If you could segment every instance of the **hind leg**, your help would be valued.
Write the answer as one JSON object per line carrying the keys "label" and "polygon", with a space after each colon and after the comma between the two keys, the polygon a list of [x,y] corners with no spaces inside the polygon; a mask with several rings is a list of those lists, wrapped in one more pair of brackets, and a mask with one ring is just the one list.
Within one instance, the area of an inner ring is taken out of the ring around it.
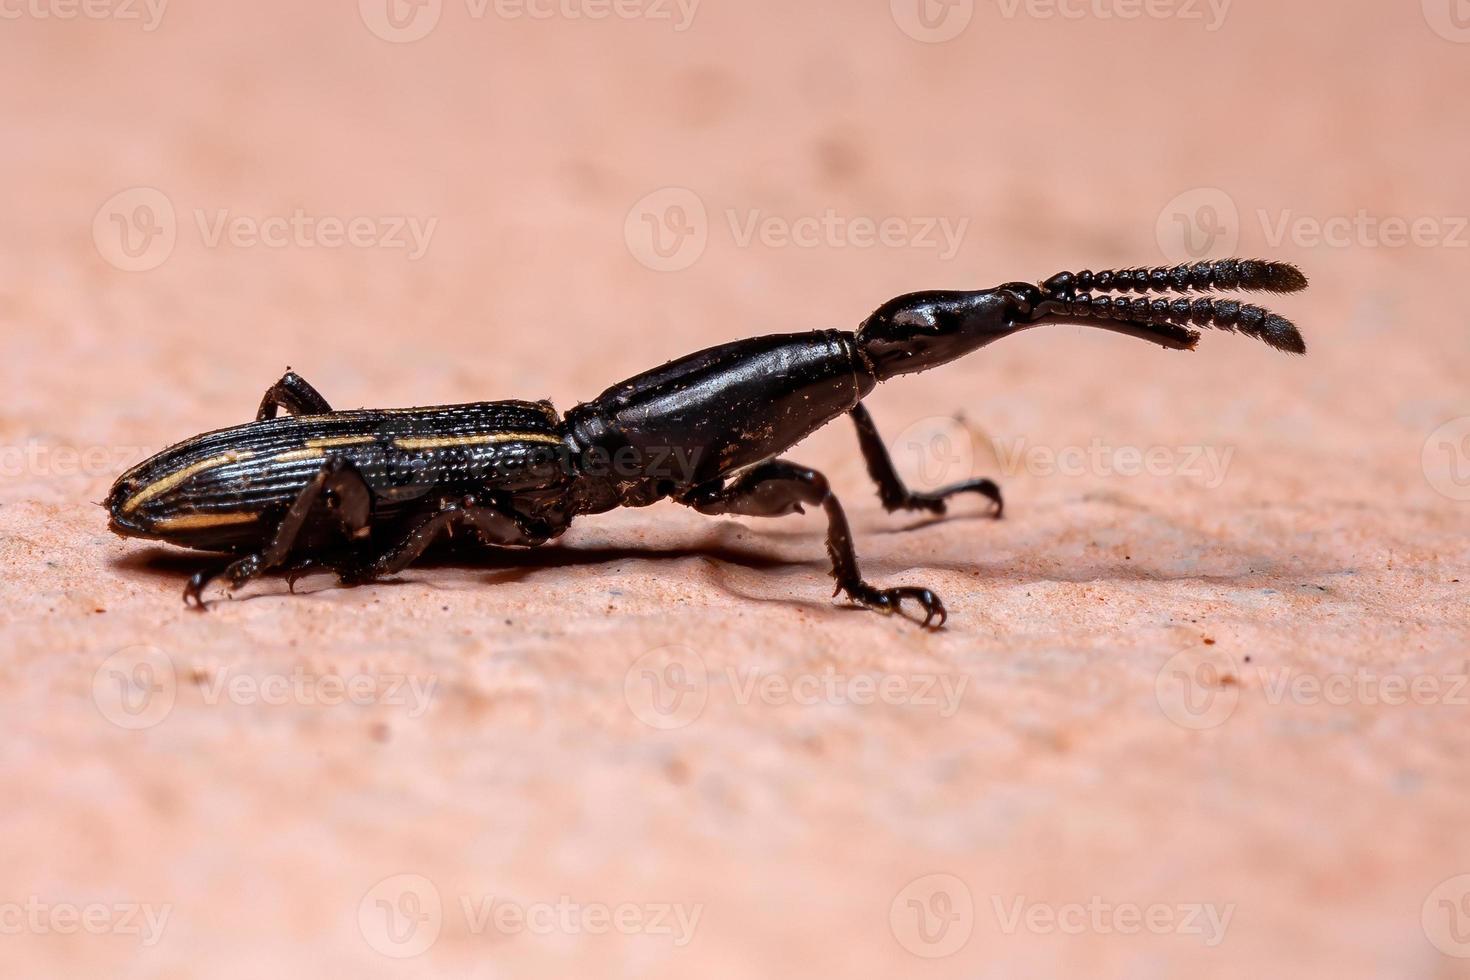
{"label": "hind leg", "polygon": [[763,517],[774,517],[803,512],[803,505],[822,506],[828,519],[827,547],[838,592],[845,592],[854,603],[884,613],[898,612],[904,599],[917,601],[926,613],[922,624],[927,627],[937,619],[937,627],[944,624],[947,614],[940,599],[927,588],[908,587],[881,589],[871,586],[862,579],[849,527],[843,510],[822,473],[779,459],[756,466],[730,484],[707,484],[684,495],[679,501],[709,515],[734,514]]}

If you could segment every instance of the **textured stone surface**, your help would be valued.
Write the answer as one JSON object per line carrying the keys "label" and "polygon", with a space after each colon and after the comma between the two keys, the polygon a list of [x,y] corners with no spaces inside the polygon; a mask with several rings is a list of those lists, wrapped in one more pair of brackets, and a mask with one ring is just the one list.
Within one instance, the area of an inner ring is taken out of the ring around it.
{"label": "textured stone surface", "polygon": [[[706,2],[692,21],[512,17],[450,1],[432,33],[411,44],[376,37],[352,4],[171,5],[160,22],[18,17],[0,34],[4,183],[0,478],[1,903],[6,976],[111,975],[955,975],[1460,975],[1469,927],[1467,874],[1466,503],[1470,450],[1441,424],[1470,415],[1464,214],[1470,44],[1457,43],[1447,4],[1236,3],[1215,17],[1043,18],[1048,7],[978,4],[966,32],[942,45],[909,38],[884,3]],[[1219,334],[1188,356],[1070,327],[1036,332],[873,396],[873,413],[910,475],[996,474],[1011,502],[1007,518],[919,523],[880,511],[844,422],[792,453],[829,474],[848,506],[873,580],[935,587],[952,611],[944,633],[829,605],[819,519],[711,520],[668,505],[588,521],[529,559],[421,567],[376,588],[266,581],[198,616],[178,601],[192,558],[112,537],[96,502],[122,467],[178,437],[247,419],[264,387],[290,363],[340,407],[550,396],[563,408],[668,357],[754,332],[850,325],[891,294],[1045,276],[1059,269],[1159,262],[1177,235],[1170,208],[1239,232],[1236,251],[1299,260],[1315,288],[1280,303],[1313,345],[1305,360]],[[250,243],[249,223],[296,212],[382,231],[412,215],[428,248],[330,247],[331,229],[289,229],[281,247]],[[1313,243],[1313,222],[1427,218],[1417,245],[1356,222],[1345,246]],[[112,215],[169,227],[176,233],[128,256]],[[895,242],[866,247],[858,218],[900,219]],[[698,216],[682,187],[704,207],[707,247],[667,236]],[[810,248],[779,237],[831,212]],[[645,248],[645,213],[662,222],[666,253]],[[92,927],[67,933],[68,914],[101,903]],[[340,705],[332,676],[378,703]],[[1156,473],[1115,472],[1151,449]]]}

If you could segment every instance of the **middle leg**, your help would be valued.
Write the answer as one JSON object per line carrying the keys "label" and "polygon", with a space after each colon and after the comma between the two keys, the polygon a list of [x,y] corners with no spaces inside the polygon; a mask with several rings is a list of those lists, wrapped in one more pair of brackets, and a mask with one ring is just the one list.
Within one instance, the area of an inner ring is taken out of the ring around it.
{"label": "middle leg", "polygon": [[381,553],[363,562],[338,568],[340,578],[344,584],[364,584],[401,571],[418,559],[441,535],[452,534],[457,527],[469,527],[481,543],[488,546],[535,546],[545,543],[551,535],[550,530],[540,522],[530,520],[513,510],[490,503],[482,503],[472,495],[457,499],[440,501],[436,507],[409,519],[402,537]]}
{"label": "middle leg", "polygon": [[849,413],[856,427],[861,450],[870,476],[878,486],[880,499],[889,513],[899,510],[921,510],[943,515],[947,510],[946,499],[956,495],[971,492],[984,496],[994,504],[994,516],[997,520],[1002,516],[1004,505],[1000,489],[993,480],[981,478],[948,486],[931,493],[915,492],[908,489],[896,471],[882,439],[870,415],[862,404],[858,404]]}

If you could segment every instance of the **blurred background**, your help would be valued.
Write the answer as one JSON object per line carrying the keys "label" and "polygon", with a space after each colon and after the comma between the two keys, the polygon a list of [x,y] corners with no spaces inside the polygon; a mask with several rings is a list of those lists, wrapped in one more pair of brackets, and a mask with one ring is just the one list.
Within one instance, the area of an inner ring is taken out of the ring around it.
{"label": "blurred background", "polygon": [[[0,5],[3,219],[0,223],[0,536],[5,805],[0,811],[0,961],[7,976],[514,975],[1210,975],[1459,976],[1470,956],[1470,848],[1464,840],[1470,317],[1458,293],[1470,256],[1470,138],[1461,101],[1470,83],[1470,7],[1462,0],[1366,4],[1208,0],[351,0],[206,5],[186,0],[8,0]],[[952,614],[943,634],[828,605],[821,521],[717,522],[668,505],[583,522],[543,556],[412,570],[400,583],[353,590],[265,581],[200,617],[178,601],[189,559],[110,536],[95,502],[133,461],[196,432],[249,420],[262,391],[290,364],[339,408],[550,396],[561,410],[663,360],[743,335],[854,325],[893,294],[1238,254],[1299,262],[1313,289],[1272,303],[1307,335],[1305,360],[1219,333],[1185,355],[1074,327],[1033,331],[938,372],[889,384],[868,402],[903,472],[921,486],[989,474],[1007,489],[1007,520],[992,524],[973,507],[942,523],[882,514],[844,421],[792,453],[829,474],[851,513],[869,577],[938,590]]]}

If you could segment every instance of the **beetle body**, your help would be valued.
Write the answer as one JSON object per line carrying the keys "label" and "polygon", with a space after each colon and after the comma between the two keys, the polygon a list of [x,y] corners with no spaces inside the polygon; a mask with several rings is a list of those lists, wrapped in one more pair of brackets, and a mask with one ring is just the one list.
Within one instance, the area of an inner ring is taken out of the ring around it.
{"label": "beetle body", "polygon": [[[503,401],[416,409],[340,411],[317,415],[275,417],[207,433],[172,447],[126,473],[118,482],[109,501],[113,530],[123,534],[160,539],[176,545],[211,551],[242,552],[264,547],[282,517],[330,457],[346,461],[361,476],[370,493],[372,525],[389,525],[429,495],[501,494],[535,511],[539,499],[556,496],[568,479],[565,471],[547,460],[565,444],[562,421],[547,402]],[[301,546],[321,545],[307,539]]]}
{"label": "beetle body", "polygon": [[822,474],[779,458],[781,453],[843,413],[852,416],[867,466],[886,508],[941,513],[955,494],[977,493],[1002,510],[1000,491],[990,479],[976,479],[928,494],[907,490],[861,402],[882,380],[939,366],[1025,328],[1058,321],[1094,326],[1179,349],[1193,349],[1200,325],[1241,332],[1288,352],[1305,351],[1294,325],[1268,311],[1231,300],[1130,298],[1090,293],[1249,289],[1292,293],[1307,285],[1300,272],[1285,264],[1225,260],[1166,269],[1062,273],[1039,285],[1012,283],[991,290],[914,293],[885,303],[854,332],[834,330],[765,336],[711,347],[636,376],[559,416],[548,402],[500,401],[430,408],[334,411],[316,390],[291,371],[265,393],[254,422],[199,435],[140,463],[117,480],[106,503],[115,533],[241,556],[218,572],[196,574],[185,593],[201,607],[203,586],[220,573],[236,587],[267,570],[330,566],[347,582],[364,582],[401,571],[439,537],[462,527],[489,546],[536,546],[560,535],[575,517],[669,498],[710,515],[780,516],[818,505],[828,518],[828,549],[839,591],[861,606],[892,612],[907,598],[923,606],[925,624],[945,621],[944,605],[926,588],[873,589],[861,577],[844,513]]}

